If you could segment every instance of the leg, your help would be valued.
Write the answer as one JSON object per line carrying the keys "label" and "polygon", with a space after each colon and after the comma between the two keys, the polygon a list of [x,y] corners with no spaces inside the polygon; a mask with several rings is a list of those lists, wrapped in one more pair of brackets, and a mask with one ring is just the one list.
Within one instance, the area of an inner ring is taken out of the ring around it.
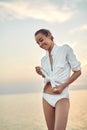
{"label": "leg", "polygon": [[47,103],[47,100],[46,102],[44,98],[43,101],[43,107],[45,118],[47,124],[48,130],[54,130],[54,126],[55,118],[55,109]]}
{"label": "leg", "polygon": [[56,104],[55,111],[55,125],[54,130],[66,130],[67,121],[68,119],[69,105],[69,99],[63,99],[59,100]]}

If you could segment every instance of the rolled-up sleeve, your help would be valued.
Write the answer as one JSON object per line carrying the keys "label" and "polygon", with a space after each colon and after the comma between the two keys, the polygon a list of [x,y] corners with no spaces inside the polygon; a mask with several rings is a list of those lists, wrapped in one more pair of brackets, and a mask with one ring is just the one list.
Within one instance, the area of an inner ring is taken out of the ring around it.
{"label": "rolled-up sleeve", "polygon": [[67,59],[71,67],[72,71],[77,71],[81,70],[81,65],[80,61],[78,61],[75,54],[74,53],[72,48],[68,45],[67,46]]}

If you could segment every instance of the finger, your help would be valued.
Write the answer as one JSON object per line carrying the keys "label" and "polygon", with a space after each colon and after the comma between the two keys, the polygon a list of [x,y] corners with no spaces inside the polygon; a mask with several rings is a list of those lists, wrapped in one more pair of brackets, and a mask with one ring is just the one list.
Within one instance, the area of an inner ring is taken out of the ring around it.
{"label": "finger", "polygon": [[35,67],[35,70],[38,70],[39,68],[40,67]]}
{"label": "finger", "polygon": [[42,75],[42,72],[39,70],[36,72],[41,75]]}
{"label": "finger", "polygon": [[59,90],[57,90],[59,89],[55,87],[53,90],[54,93],[60,94]]}
{"label": "finger", "polygon": [[57,88],[53,89],[54,92],[58,91],[57,90]]}
{"label": "finger", "polygon": [[36,66],[35,68],[40,68],[40,66]]}
{"label": "finger", "polygon": [[56,86],[55,88],[54,86],[53,91],[57,91],[58,90]]}
{"label": "finger", "polygon": [[40,68],[36,68],[36,71],[40,71]]}

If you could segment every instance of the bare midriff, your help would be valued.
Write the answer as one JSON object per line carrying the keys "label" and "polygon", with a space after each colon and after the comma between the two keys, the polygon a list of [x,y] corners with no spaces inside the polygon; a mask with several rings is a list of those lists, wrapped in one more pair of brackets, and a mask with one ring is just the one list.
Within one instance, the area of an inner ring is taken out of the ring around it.
{"label": "bare midriff", "polygon": [[51,85],[49,81],[45,86],[43,91],[46,93],[51,94],[55,94],[53,91],[53,87],[52,89]]}

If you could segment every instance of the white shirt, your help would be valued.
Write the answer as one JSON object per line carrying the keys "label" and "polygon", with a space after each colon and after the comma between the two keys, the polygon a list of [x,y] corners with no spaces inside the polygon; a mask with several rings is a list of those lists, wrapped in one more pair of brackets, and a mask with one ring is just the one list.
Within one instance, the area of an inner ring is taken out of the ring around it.
{"label": "white shirt", "polygon": [[77,59],[72,49],[69,45],[65,44],[61,46],[59,46],[55,44],[53,47],[53,48],[51,52],[52,58],[53,59],[52,68],[51,66],[49,56],[49,52],[47,51],[45,56],[43,57],[42,57],[41,61],[42,73],[45,75],[44,82],[46,86],[47,82],[50,82],[52,87],[56,87],[57,84],[57,86],[60,85],[68,80],[70,76],[71,70],[73,71],[77,71],[81,69],[80,64],[80,63]]}

